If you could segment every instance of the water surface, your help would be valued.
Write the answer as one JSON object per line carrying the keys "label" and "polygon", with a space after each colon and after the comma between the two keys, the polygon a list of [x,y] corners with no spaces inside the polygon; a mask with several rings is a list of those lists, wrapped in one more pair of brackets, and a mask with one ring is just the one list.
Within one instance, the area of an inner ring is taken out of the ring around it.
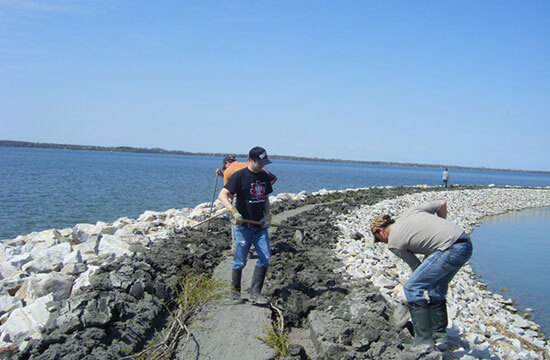
{"label": "water surface", "polygon": [[485,218],[483,223],[472,233],[474,251],[470,261],[474,269],[488,285],[490,290],[519,301],[519,309],[531,308],[535,310],[532,315],[534,320],[541,326],[546,335],[550,334],[550,283],[549,279],[550,271],[550,208],[532,209]]}
{"label": "water surface", "polygon": [[[123,216],[135,218],[147,210],[164,211],[171,208],[193,207],[200,203],[211,201],[215,182],[215,169],[221,166],[222,159],[213,157],[66,150],[54,149],[16,148],[0,147],[0,239],[11,238],[18,235],[46,229],[71,227],[78,223],[111,222]],[[295,193],[303,190],[310,192],[322,189],[340,189],[390,185],[440,185],[442,169],[423,167],[387,166],[322,162],[288,161],[275,160],[267,168],[278,176],[279,180],[274,187],[274,193],[288,192]],[[466,185],[501,185],[550,186],[550,174],[523,173],[450,169],[450,183]],[[221,178],[217,185],[217,193],[221,188]]]}

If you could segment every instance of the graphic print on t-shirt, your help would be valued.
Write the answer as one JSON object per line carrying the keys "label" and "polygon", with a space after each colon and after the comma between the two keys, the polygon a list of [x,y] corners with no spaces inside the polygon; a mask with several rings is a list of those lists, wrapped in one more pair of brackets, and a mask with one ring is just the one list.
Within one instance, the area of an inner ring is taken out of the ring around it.
{"label": "graphic print on t-shirt", "polygon": [[249,203],[254,203],[265,202],[266,187],[265,182],[258,180],[255,181],[257,182],[251,183],[251,190],[250,188],[251,197],[249,201]]}

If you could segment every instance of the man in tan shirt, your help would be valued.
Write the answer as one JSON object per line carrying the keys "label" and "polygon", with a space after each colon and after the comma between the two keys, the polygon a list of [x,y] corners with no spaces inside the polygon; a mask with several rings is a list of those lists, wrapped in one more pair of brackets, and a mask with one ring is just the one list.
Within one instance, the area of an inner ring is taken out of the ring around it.
{"label": "man in tan shirt", "polygon": [[[404,290],[415,333],[413,345],[426,345],[433,346],[434,342],[443,343],[447,341],[446,328],[448,324],[446,306],[446,296],[449,283],[462,266],[467,262],[472,253],[472,244],[468,235],[456,224],[446,219],[447,213],[446,200],[436,200],[416,208],[406,210],[396,221],[387,215],[377,217],[370,223],[370,229],[374,237],[374,243],[379,242],[387,244],[389,250],[405,261],[410,267],[413,273],[404,286]],[[422,263],[415,254],[422,254],[426,256]]]}

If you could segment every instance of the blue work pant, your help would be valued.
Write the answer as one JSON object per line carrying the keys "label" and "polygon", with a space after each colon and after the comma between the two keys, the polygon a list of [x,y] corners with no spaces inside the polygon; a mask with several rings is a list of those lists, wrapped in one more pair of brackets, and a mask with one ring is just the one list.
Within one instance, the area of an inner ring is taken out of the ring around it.
{"label": "blue work pant", "polygon": [[445,301],[449,283],[459,270],[468,260],[471,256],[472,252],[472,244],[468,236],[464,235],[467,239],[463,242],[456,243],[444,251],[436,251],[427,257],[415,270],[404,286],[404,291],[407,302],[416,302],[426,300],[424,294],[427,290],[428,296],[430,301]]}
{"label": "blue work pant", "polygon": [[242,269],[246,266],[248,253],[252,244],[254,244],[258,258],[256,266],[261,267],[268,267],[271,262],[271,254],[269,238],[267,229],[259,227],[249,227],[237,225],[233,226],[234,233],[235,251],[233,261],[233,269],[238,270]]}

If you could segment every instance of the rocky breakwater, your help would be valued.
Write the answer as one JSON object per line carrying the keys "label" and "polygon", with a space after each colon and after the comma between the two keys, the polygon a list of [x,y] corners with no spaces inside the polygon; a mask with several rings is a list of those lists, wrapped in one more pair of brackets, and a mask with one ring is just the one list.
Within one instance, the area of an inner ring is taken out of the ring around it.
{"label": "rocky breakwater", "polygon": [[[223,253],[230,245],[230,229],[227,220],[211,220],[208,234],[193,226],[211,214],[206,203],[195,208],[143,213],[138,219],[122,218],[112,223],[78,224],[71,229],[49,230],[2,241],[0,249],[0,358],[37,359],[116,359],[141,350],[165,324],[178,279],[191,272],[211,272],[223,259]],[[271,198],[273,213],[282,215],[286,224],[304,228],[304,233],[279,227],[272,236],[273,262],[267,276],[264,292],[282,312],[292,345],[291,358],[342,359],[400,359],[403,343],[412,339],[406,330],[396,331],[391,320],[392,309],[398,301],[398,284],[406,278],[407,272],[382,249],[374,248],[365,227],[374,212],[392,210],[397,214],[407,203],[400,199],[447,198],[452,218],[474,226],[482,215],[470,216],[470,211],[482,210],[491,197],[482,198],[495,191],[520,207],[546,206],[535,200],[549,195],[543,190],[508,189],[480,189],[489,192],[475,201],[459,203],[464,198],[471,198],[478,190],[463,188],[456,193],[437,187],[386,187],[278,195]],[[547,346],[536,325],[521,317],[509,317],[512,303],[487,292],[467,267],[463,277],[451,291],[451,301],[461,308],[451,309],[452,329],[460,336],[462,349],[444,354],[456,358],[497,358],[501,342],[522,346],[525,340],[538,347],[530,350],[523,347],[512,354],[520,356],[539,356],[538,348]],[[476,313],[484,309],[487,301],[481,301],[476,308],[464,303],[472,299],[490,299],[495,297],[493,320],[503,316],[501,327],[510,328],[516,321],[520,326],[511,333],[503,331],[496,337],[489,336],[494,329],[487,324],[469,324],[467,318],[462,322],[456,313],[463,308]],[[467,326],[482,326],[475,333],[467,332]],[[422,359],[442,358],[438,352]],[[222,207],[216,204],[216,215]]]}
{"label": "rocky breakwater", "polygon": [[172,297],[177,279],[191,271],[208,271],[218,262],[222,251],[229,243],[229,227],[211,228],[212,237],[201,244],[195,240],[204,232],[189,228],[211,212],[206,203],[192,209],[172,209],[165,212],[146,211],[138,219],[122,218],[112,223],[78,224],[72,228],[47,230],[4,240],[0,244],[0,358],[26,358],[103,359],[118,358],[120,354],[134,352],[155,331],[166,316],[166,304]]}
{"label": "rocky breakwater", "polygon": [[[345,272],[354,278],[369,280],[380,289],[381,294],[389,304],[396,305],[404,301],[403,285],[410,275],[410,270],[407,265],[390,252],[384,244],[374,244],[367,224],[377,215],[389,214],[396,218],[406,209],[433,200],[443,199],[447,201],[448,211],[448,219],[460,225],[469,233],[480,223],[485,216],[495,215],[527,208],[550,207],[550,190],[541,189],[488,188],[484,189],[436,192],[425,192],[406,195],[359,207],[349,213],[338,216],[338,225],[341,230],[336,252],[344,265]],[[450,285],[448,300],[449,305],[450,331],[456,343],[457,349],[447,352],[452,358],[471,359],[550,359],[550,346],[539,326],[528,318],[518,312],[511,300],[490,292],[474,273],[468,263],[457,275]]]}

